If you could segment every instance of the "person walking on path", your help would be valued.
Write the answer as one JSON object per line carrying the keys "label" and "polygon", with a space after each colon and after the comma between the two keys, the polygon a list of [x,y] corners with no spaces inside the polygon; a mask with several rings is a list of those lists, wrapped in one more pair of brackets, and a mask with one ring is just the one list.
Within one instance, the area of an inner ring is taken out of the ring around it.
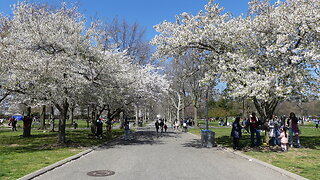
{"label": "person walking on path", "polygon": [[160,119],[160,124],[159,124],[161,129],[161,133],[163,133],[163,130],[164,124],[163,120]]}
{"label": "person walking on path", "polygon": [[130,130],[130,124],[128,120],[126,119],[125,118],[124,127],[125,131],[125,135],[124,139],[127,140],[131,140],[131,138],[130,135],[131,137]]}
{"label": "person walking on path", "polygon": [[156,132],[158,133],[159,131],[159,121],[157,119],[155,123]]}
{"label": "person walking on path", "polygon": [[168,128],[166,123],[165,125],[164,123],[164,128],[165,132],[167,132],[167,128]]}
{"label": "person walking on path", "polygon": [[102,120],[99,118],[96,123],[97,129],[97,135],[96,133],[97,138],[103,139],[102,138],[103,124]]}
{"label": "person walking on path", "polygon": [[288,138],[287,133],[285,127],[283,127],[280,129],[281,131],[279,138],[281,141],[281,148],[283,152],[287,152],[288,150]]}
{"label": "person walking on path", "polygon": [[233,138],[233,148],[234,150],[238,150],[240,149],[239,142],[242,135],[242,130],[241,132],[242,126],[240,124],[240,117],[236,117],[236,118],[232,125],[231,135]]}
{"label": "person walking on path", "polygon": [[176,119],[174,122],[174,129],[177,130],[179,129],[180,124],[178,120]]}
{"label": "person walking on path", "polygon": [[[253,111],[252,116],[250,119],[250,131],[251,135],[250,137],[251,141],[251,145],[252,147],[256,146],[260,146],[261,142],[260,130],[258,126],[258,120],[256,116],[256,113],[254,112]],[[255,144],[254,136],[256,133],[256,142]]]}
{"label": "person walking on path", "polygon": [[296,143],[296,147],[301,147],[300,142],[299,136],[300,132],[298,125],[298,119],[294,113],[292,112],[291,112],[287,123],[288,123],[289,128],[290,142],[290,147],[293,147],[294,145],[293,138],[293,134],[295,135]]}

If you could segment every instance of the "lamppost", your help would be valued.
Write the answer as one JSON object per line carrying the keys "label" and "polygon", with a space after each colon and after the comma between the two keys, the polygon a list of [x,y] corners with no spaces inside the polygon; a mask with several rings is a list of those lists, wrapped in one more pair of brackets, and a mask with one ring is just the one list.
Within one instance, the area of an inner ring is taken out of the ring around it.
{"label": "lamppost", "polygon": [[209,84],[206,92],[206,100],[205,98],[206,106],[206,130],[202,130],[201,143],[203,147],[211,147],[216,146],[215,141],[215,133],[213,131],[209,130],[209,121],[208,110],[208,106],[209,90],[210,87]]}
{"label": "lamppost", "polygon": [[206,130],[209,130],[209,124],[208,126],[209,121],[208,123],[209,118],[208,113],[208,98],[209,94],[208,96],[209,92],[209,85],[208,88],[206,92],[206,100],[205,98],[206,106]]}

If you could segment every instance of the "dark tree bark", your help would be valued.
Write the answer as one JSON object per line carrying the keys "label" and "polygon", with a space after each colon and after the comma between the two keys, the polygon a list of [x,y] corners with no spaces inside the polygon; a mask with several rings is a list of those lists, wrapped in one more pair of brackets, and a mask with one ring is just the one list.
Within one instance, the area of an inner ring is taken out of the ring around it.
{"label": "dark tree bark", "polygon": [[58,104],[55,104],[55,105],[59,111],[60,113],[59,123],[58,138],[58,143],[61,144],[65,144],[66,142],[66,132],[65,134],[66,122],[67,116],[69,104],[68,103],[67,98],[65,98],[63,102],[62,107]]}
{"label": "dark tree bark", "polygon": [[92,106],[91,117],[91,132],[92,134],[96,134],[96,128],[97,114],[97,110],[95,105]]}
{"label": "dark tree bark", "polygon": [[55,132],[54,128],[55,124],[54,109],[54,107],[52,106],[49,108],[51,109],[50,116],[50,130],[51,132]]}
{"label": "dark tree bark", "polygon": [[46,129],[45,123],[46,111],[46,105],[42,105],[42,110],[40,120],[40,125],[39,129],[43,130]]}
{"label": "dark tree bark", "polygon": [[28,115],[24,116],[23,121],[23,137],[30,137],[31,135],[31,127],[32,123],[31,112],[31,107],[28,107],[27,110],[27,114]]}
{"label": "dark tree bark", "polygon": [[74,109],[75,109],[73,105],[70,109],[70,113],[69,118],[71,126],[72,125],[74,124]]}
{"label": "dark tree bark", "polygon": [[121,111],[119,117],[120,115],[120,127],[122,130],[124,123],[124,113],[125,112]]}
{"label": "dark tree bark", "polygon": [[272,118],[272,114],[273,115],[276,108],[279,103],[279,98],[275,98],[271,101],[269,102],[263,101],[265,100],[260,100],[255,97],[252,99],[254,100],[254,104],[260,116],[263,123],[266,123],[267,120]]}
{"label": "dark tree bark", "polygon": [[88,105],[87,112],[87,128],[89,128],[90,116],[90,107]]}

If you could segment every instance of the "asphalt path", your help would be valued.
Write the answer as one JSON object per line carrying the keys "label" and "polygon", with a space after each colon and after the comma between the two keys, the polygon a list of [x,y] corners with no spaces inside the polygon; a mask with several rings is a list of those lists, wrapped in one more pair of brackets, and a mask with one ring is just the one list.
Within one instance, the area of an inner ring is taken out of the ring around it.
{"label": "asphalt path", "polygon": [[[120,180],[145,180],[181,180],[179,179],[188,180],[232,180],[236,179],[241,180],[285,180],[291,178],[279,172],[244,158],[222,148],[217,147],[213,148],[201,148],[200,137],[188,133],[184,133],[171,129],[166,133],[156,133],[152,127],[138,129],[130,142],[123,139],[119,139],[113,142],[107,144],[78,159],[65,164],[35,178],[46,180],[52,179],[57,180],[78,180],[97,179]],[[114,175],[109,176],[95,177],[87,175],[88,171],[107,170],[115,172]]]}

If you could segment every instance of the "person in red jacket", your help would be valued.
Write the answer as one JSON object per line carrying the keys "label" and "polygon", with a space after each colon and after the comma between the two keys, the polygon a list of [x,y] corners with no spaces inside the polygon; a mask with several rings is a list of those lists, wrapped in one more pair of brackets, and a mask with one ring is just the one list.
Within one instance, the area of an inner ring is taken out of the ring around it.
{"label": "person in red jacket", "polygon": [[[253,112],[251,117],[250,120],[250,125],[251,141],[251,146],[260,146],[261,144],[261,139],[259,126],[258,121],[258,117],[257,119],[256,114],[257,113]],[[254,136],[256,133],[256,143],[254,137]]]}

